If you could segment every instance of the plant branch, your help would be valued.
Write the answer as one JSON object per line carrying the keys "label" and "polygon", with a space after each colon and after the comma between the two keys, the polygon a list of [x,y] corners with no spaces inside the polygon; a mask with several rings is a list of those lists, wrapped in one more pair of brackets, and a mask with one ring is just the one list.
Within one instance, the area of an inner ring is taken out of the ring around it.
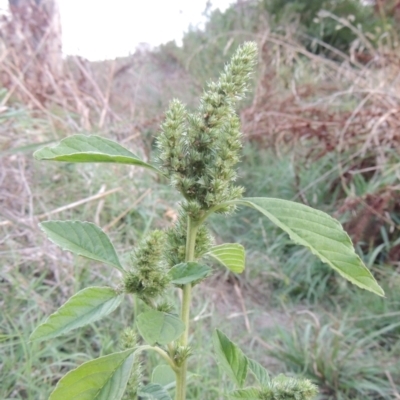
{"label": "plant branch", "polygon": [[176,372],[178,371],[178,368],[170,357],[167,352],[166,352],[162,349],[160,347],[148,345],[141,345],[143,346],[139,346],[136,351],[139,352],[147,350],[152,350],[156,352],[163,358],[167,361],[168,365]]}

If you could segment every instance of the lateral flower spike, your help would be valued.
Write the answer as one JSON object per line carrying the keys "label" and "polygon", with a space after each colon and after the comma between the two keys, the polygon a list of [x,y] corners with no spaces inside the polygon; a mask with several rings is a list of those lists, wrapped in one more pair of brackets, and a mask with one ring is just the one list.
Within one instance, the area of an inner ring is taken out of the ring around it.
{"label": "lateral flower spike", "polygon": [[164,252],[165,235],[163,231],[155,230],[149,234],[134,253],[132,258],[133,268],[126,273],[124,280],[125,291],[128,293],[136,293],[138,297],[151,306],[154,299],[163,295],[169,283],[170,279],[167,274],[167,271],[162,260],[163,250]]}

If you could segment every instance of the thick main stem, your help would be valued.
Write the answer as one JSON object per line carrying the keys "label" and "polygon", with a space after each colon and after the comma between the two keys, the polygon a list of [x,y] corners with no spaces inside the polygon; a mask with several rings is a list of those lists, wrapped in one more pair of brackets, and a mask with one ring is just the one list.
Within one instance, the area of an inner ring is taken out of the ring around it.
{"label": "thick main stem", "polygon": [[[185,330],[179,341],[179,345],[183,347],[187,347],[188,343],[190,323],[191,290],[191,283],[184,285],[183,290],[181,314],[181,318],[185,325]],[[185,262],[191,262],[195,260],[195,247],[198,225],[188,217],[187,228],[186,249]],[[176,374],[176,393],[175,400],[186,400],[186,388],[187,366],[187,361],[185,358]]]}

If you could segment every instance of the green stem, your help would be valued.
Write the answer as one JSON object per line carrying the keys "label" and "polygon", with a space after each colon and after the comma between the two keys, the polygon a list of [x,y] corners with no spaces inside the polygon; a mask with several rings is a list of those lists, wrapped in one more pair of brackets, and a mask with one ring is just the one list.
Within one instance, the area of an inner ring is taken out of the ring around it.
{"label": "green stem", "polygon": [[212,207],[206,211],[202,217],[198,222],[198,226],[205,222],[205,221],[207,218],[218,210],[226,206],[227,205],[234,205],[236,204],[235,201],[226,201],[226,202],[218,204]]}
{"label": "green stem", "polygon": [[139,346],[136,350],[136,352],[139,352],[147,350],[152,350],[158,353],[169,365],[176,373],[178,370],[175,364],[168,354],[162,349],[160,347],[148,345],[141,345],[143,346]]}
{"label": "green stem", "polygon": [[[183,347],[187,347],[188,343],[190,323],[191,290],[191,283],[184,285],[183,292],[181,314],[181,318],[185,325],[185,330],[179,341],[179,345]],[[185,262],[191,262],[195,260],[195,249],[196,237],[199,225],[188,217]],[[186,400],[186,389],[187,367],[187,360],[184,360],[176,373],[176,400]]]}

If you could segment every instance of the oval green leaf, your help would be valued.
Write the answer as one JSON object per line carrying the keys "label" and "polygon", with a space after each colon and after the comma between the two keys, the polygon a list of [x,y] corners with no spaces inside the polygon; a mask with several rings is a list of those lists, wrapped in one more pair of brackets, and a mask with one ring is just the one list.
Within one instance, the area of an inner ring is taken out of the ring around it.
{"label": "oval green leaf", "polygon": [[111,354],[85,363],[65,375],[58,383],[56,387],[49,397],[49,400],[120,400],[125,392],[126,386],[130,376],[134,359],[134,350],[130,349],[122,352]]}
{"label": "oval green leaf", "polygon": [[154,383],[151,383],[140,389],[139,394],[139,396],[143,398],[147,398],[155,400],[171,400],[171,398],[169,394],[166,389],[162,386],[158,384]]}
{"label": "oval green leaf", "polygon": [[61,161],[75,163],[95,163],[99,162],[104,163],[117,163],[135,165],[151,169],[157,172],[161,173],[157,168],[152,165],[141,160],[134,154],[124,147],[114,141],[94,135],[85,135],[80,134],[67,137],[54,146],[50,147],[45,147],[35,152],[34,157],[38,160],[44,160]]}
{"label": "oval green leaf", "polygon": [[30,336],[30,341],[40,340],[44,340],[64,334],[72,330],[94,322],[104,317],[114,311],[120,304],[124,295],[117,293],[114,289],[107,287],[91,287],[82,290],[73,296],[62,306],[54,313],[48,317],[44,323],[38,326]]}
{"label": "oval green leaf", "polygon": [[154,310],[145,312],[138,315],[136,322],[139,331],[144,340],[151,345],[160,344],[165,345],[180,337],[184,331],[185,326],[181,319],[174,315]]}
{"label": "oval green leaf", "polygon": [[271,198],[246,198],[235,201],[236,204],[240,204],[254,208],[263,214],[279,227],[286,232],[295,243],[306,247],[323,262],[328,264],[346,279],[359,287],[370,291],[380,296],[384,296],[384,292],[360,258],[355,252],[350,238],[344,230],[339,222],[325,213],[307,206],[290,201]]}
{"label": "oval green leaf", "polygon": [[247,376],[248,360],[239,347],[232,342],[220,331],[216,329],[213,334],[213,341],[215,353],[219,364],[236,384],[240,388],[242,387]]}
{"label": "oval green leaf", "polygon": [[224,244],[212,247],[211,249],[207,254],[211,256],[223,265],[230,270],[235,273],[242,273],[245,267],[245,250],[243,246],[239,244],[233,243]]}
{"label": "oval green leaf", "polygon": [[211,271],[210,267],[193,262],[186,263],[181,263],[176,265],[169,270],[168,274],[171,279],[171,283],[181,286],[190,283],[196,283],[209,275]]}
{"label": "oval green leaf", "polygon": [[123,272],[124,271],[121,265],[113,245],[106,234],[97,226],[93,223],[77,221],[47,221],[38,225],[46,234],[51,241],[63,249],[82,256],[111,265]]}

